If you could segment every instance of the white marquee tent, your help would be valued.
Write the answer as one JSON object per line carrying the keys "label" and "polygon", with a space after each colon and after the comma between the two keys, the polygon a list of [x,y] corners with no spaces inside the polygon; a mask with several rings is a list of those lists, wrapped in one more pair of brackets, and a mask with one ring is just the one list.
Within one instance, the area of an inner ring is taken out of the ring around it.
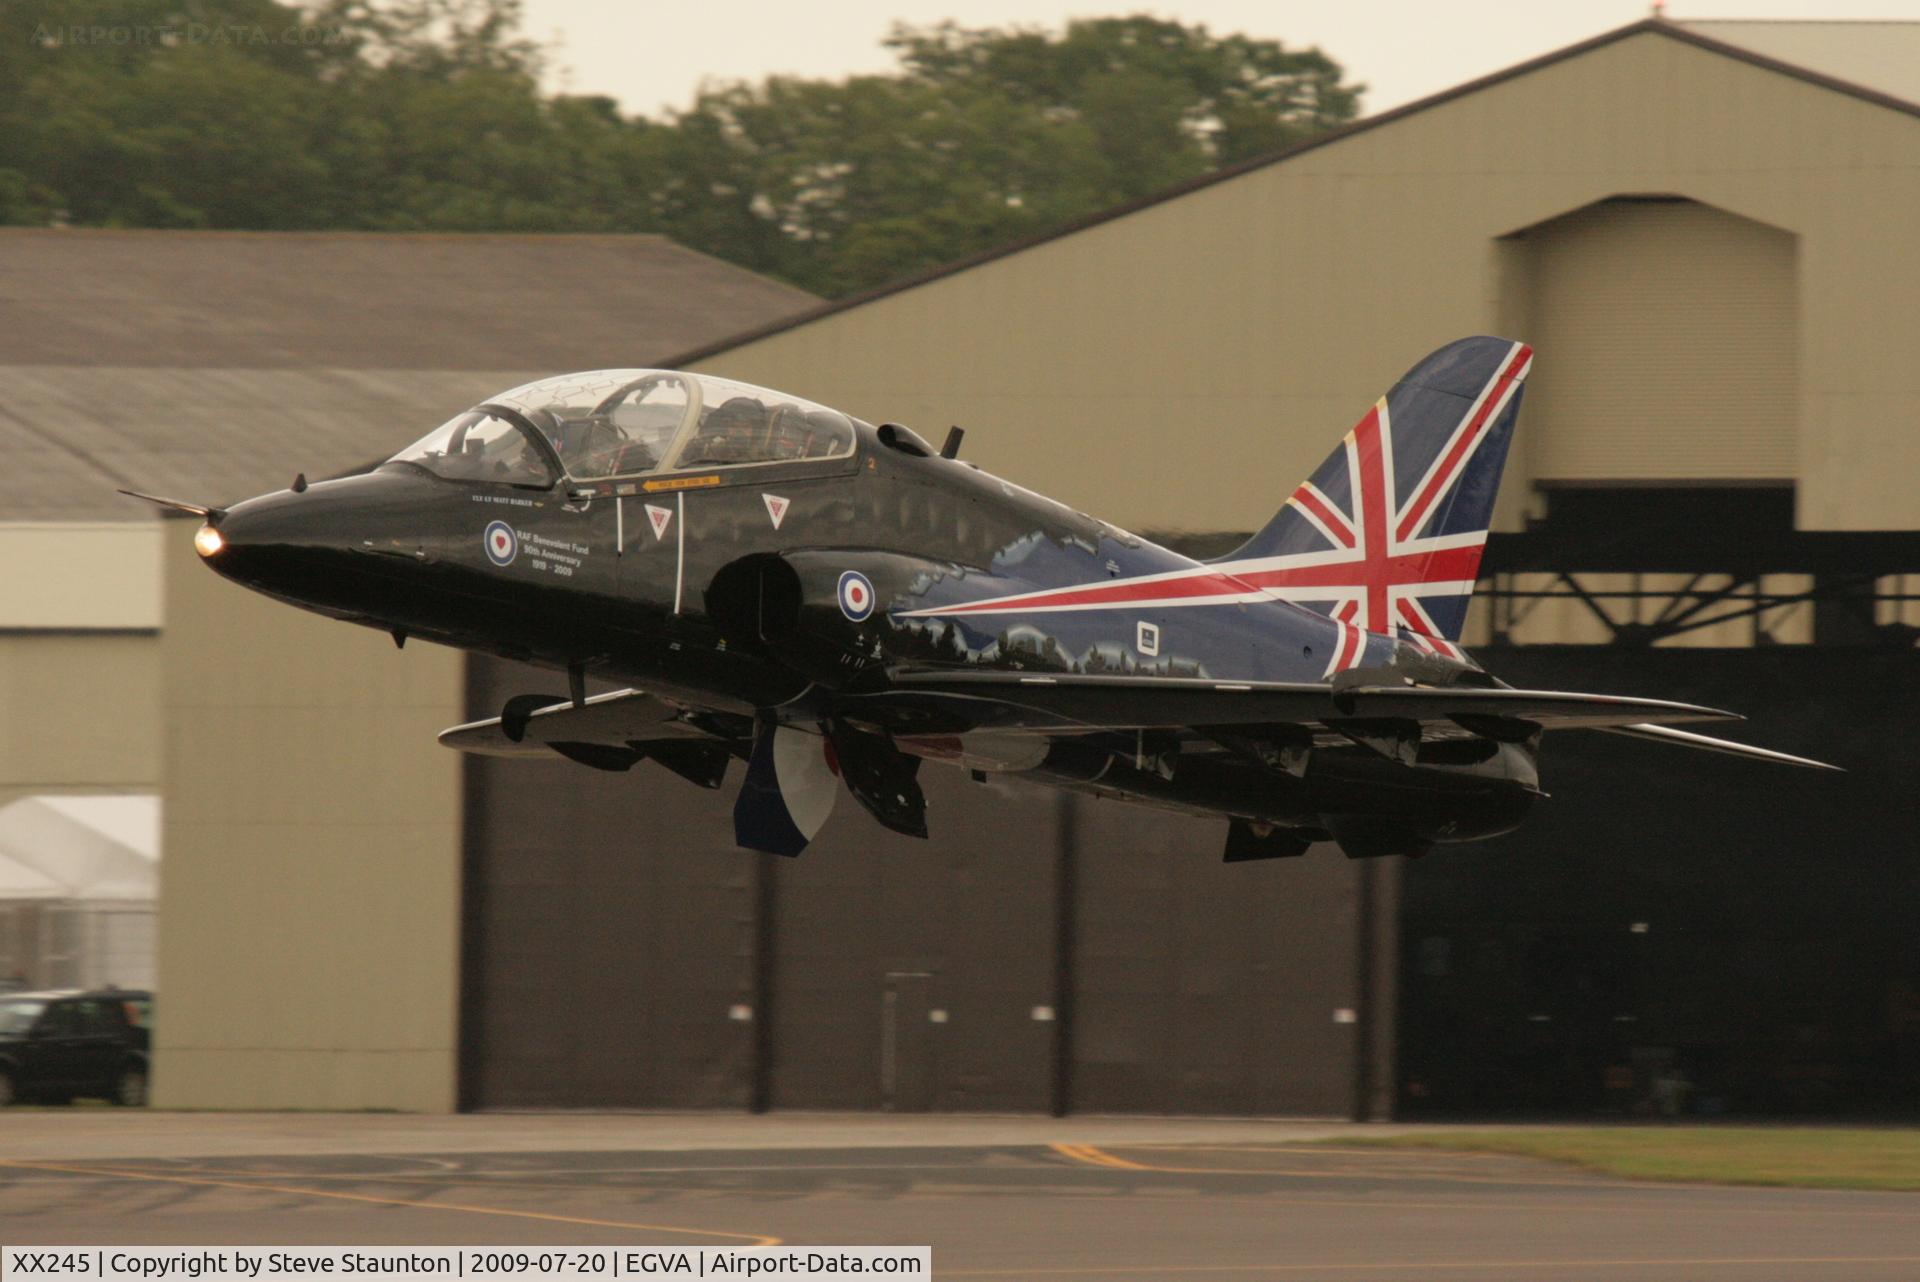
{"label": "white marquee tent", "polygon": [[152,988],[154,981],[154,945],[158,868],[159,799],[151,796],[51,796],[24,798],[0,809],[0,981],[13,980],[34,987],[95,987]]}

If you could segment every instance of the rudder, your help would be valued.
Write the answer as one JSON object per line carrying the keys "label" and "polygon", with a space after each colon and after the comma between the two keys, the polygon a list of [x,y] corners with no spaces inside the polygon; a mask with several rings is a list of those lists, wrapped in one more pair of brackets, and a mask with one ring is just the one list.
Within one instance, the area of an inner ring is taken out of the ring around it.
{"label": "rudder", "polygon": [[1475,336],[1447,344],[1414,366],[1364,417],[1264,528],[1241,548],[1214,563],[1267,592],[1368,631],[1402,635],[1425,646],[1454,655],[1465,619],[1533,352],[1524,342]]}

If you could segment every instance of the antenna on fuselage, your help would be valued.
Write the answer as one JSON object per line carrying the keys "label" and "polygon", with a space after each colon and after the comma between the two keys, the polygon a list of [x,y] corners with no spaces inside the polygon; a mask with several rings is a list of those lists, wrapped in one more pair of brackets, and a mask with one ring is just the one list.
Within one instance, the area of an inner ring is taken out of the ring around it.
{"label": "antenna on fuselage", "polygon": [[951,427],[940,450],[940,458],[951,460],[957,457],[961,442],[965,434],[963,429],[956,425]]}

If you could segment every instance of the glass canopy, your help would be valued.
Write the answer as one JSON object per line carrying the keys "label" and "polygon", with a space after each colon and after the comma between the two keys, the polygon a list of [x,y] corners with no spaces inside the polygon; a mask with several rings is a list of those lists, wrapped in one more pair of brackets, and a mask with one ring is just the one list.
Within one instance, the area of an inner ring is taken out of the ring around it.
{"label": "glass canopy", "polygon": [[782,393],[710,375],[658,370],[633,369],[585,372],[545,379],[510,390],[455,419],[394,457],[394,461],[415,464],[447,479],[548,486],[557,479],[526,429],[544,436],[572,479],[587,480],[673,470],[717,468],[847,457],[855,447],[854,421],[838,411]]}

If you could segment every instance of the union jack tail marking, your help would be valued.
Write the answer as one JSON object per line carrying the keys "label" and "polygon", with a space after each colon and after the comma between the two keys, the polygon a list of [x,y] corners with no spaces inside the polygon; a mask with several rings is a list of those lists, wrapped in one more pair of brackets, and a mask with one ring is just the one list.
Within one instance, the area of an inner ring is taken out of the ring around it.
{"label": "union jack tail marking", "polygon": [[1359,663],[1366,631],[1398,635],[1423,648],[1454,657],[1492,516],[1492,510],[1532,352],[1524,343],[1474,337],[1446,346],[1420,363],[1373,406],[1320,468],[1294,491],[1272,522],[1243,547],[1210,567],[1275,598],[1290,600],[1329,615],[1339,626],[1339,641],[1326,669],[1329,675]]}

